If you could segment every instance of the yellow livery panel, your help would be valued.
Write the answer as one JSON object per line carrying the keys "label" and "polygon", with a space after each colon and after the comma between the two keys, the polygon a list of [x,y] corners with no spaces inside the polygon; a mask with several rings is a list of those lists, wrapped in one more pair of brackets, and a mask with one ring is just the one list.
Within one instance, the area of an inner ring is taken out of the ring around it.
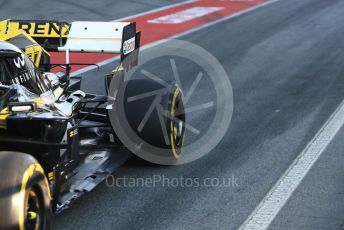
{"label": "yellow livery panel", "polygon": [[[14,34],[19,32],[17,31],[23,31],[25,32],[32,37],[55,38],[66,38],[67,34],[69,30],[69,24],[67,23],[62,23],[54,21],[33,21],[17,20],[19,21],[11,20],[5,20],[7,21],[0,22],[0,33],[4,33],[4,28],[6,29],[5,33],[8,34]],[[4,27],[5,23],[7,25]]]}

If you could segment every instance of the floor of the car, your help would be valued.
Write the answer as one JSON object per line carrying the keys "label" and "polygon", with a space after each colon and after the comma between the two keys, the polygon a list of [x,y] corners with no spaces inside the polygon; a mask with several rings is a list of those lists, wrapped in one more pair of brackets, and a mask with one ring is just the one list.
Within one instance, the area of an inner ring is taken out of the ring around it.
{"label": "floor of the car", "polygon": [[65,194],[61,196],[59,204],[57,210],[57,214],[71,205],[71,203],[85,193],[90,191],[93,189],[106,178],[106,176],[112,173],[117,169],[124,164],[127,159],[132,155],[124,150],[119,149],[117,150],[109,150],[97,151],[84,157],[84,161],[76,170],[77,173],[70,179],[68,181],[69,188]]}

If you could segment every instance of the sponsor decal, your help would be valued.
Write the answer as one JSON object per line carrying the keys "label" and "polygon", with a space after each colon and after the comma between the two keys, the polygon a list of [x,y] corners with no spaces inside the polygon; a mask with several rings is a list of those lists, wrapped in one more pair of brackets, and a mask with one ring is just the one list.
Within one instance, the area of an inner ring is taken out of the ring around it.
{"label": "sponsor decal", "polygon": [[41,57],[43,52],[43,50],[41,46],[37,44],[34,45],[25,47],[25,53],[28,57],[35,65],[37,67],[39,67],[40,61],[41,61]]}
{"label": "sponsor decal", "polygon": [[71,138],[78,134],[78,130],[71,130],[69,133],[69,137]]}
{"label": "sponsor decal", "polygon": [[17,75],[17,77],[12,78],[12,82],[15,84],[23,84],[31,79],[31,75],[32,76],[35,74],[34,71],[31,70],[23,72],[24,71],[22,71],[25,66],[25,63],[24,54],[22,54],[18,57],[13,59],[14,64],[17,68],[18,69],[18,73],[21,73]]}
{"label": "sponsor decal", "polygon": [[33,37],[60,37],[60,33],[62,37],[66,37],[69,27],[67,23],[50,22],[46,22],[20,21],[10,21],[8,27],[8,34],[15,33],[21,30]]}
{"label": "sponsor decal", "polygon": [[21,74],[17,77],[16,77],[11,81],[15,84],[24,84],[28,81],[30,81],[30,80],[35,73],[33,72],[35,71],[31,71],[31,70],[26,72],[22,74]]}
{"label": "sponsor decal", "polygon": [[19,69],[23,68],[25,64],[24,56],[22,53],[19,57],[15,58],[14,57],[14,62],[15,66]]}
{"label": "sponsor decal", "polygon": [[128,40],[124,41],[123,46],[123,54],[126,55],[132,52],[133,50],[134,52],[135,46],[135,37],[132,38]]}

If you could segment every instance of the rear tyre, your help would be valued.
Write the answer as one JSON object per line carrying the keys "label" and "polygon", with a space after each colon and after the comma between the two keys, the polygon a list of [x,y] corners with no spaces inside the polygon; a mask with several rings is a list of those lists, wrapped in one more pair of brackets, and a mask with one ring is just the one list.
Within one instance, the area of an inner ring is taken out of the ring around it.
{"label": "rear tyre", "polygon": [[0,219],[0,229],[41,230],[50,229],[51,212],[50,193],[48,183],[41,165],[31,156],[26,154],[14,152],[0,152],[0,174],[2,177],[0,181],[0,208],[1,212]]}
{"label": "rear tyre", "polygon": [[[176,84],[170,84],[167,86],[163,86],[155,81],[143,79],[127,81],[124,86],[119,89],[120,100],[124,103],[123,109],[125,121],[119,121],[122,123],[126,122],[136,137],[130,137],[130,141],[136,146],[140,146],[138,151],[133,153],[150,162],[156,163],[155,156],[163,162],[162,164],[173,164],[177,162],[180,157],[185,138],[185,115],[182,91]],[[153,158],[146,155],[147,151]]]}

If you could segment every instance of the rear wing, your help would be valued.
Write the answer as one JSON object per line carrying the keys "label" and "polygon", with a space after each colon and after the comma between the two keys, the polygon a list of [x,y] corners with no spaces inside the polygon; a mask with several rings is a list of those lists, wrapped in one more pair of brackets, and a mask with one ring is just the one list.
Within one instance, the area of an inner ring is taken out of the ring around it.
{"label": "rear wing", "polygon": [[82,52],[91,52],[112,53],[116,53],[121,54],[122,60],[140,46],[140,32],[136,32],[136,24],[128,22],[98,22],[78,21],[70,24],[70,26],[65,45],[61,47],[57,47],[59,51]]}
{"label": "rear wing", "polygon": [[138,53],[140,45],[140,32],[136,32],[136,23],[128,22],[101,22],[79,21],[70,23],[55,21],[44,21],[6,20],[1,22],[0,23],[0,40],[5,38],[7,39],[12,36],[16,36],[20,33],[24,33],[32,38],[47,51],[65,51],[67,56],[71,52],[88,52],[111,53],[116,53],[121,55],[121,61],[124,61],[130,54],[130,64],[133,65],[137,64]]}

